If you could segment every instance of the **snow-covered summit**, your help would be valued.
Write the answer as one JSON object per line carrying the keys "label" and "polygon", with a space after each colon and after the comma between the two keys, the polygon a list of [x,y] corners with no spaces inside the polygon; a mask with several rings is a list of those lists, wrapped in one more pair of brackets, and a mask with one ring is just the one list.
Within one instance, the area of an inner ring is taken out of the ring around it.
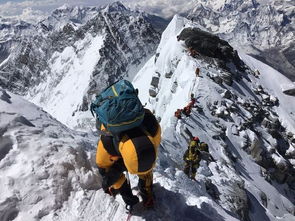
{"label": "snow-covered summit", "polygon": [[77,6],[73,7],[66,4],[54,10],[51,15],[50,15],[45,19],[37,23],[37,26],[45,26],[48,28],[43,31],[53,30],[56,31],[62,30],[67,24],[70,24],[76,29],[97,15],[100,9],[101,8],[91,7],[83,7]]}
{"label": "snow-covered summit", "polygon": [[108,12],[117,11],[125,11],[129,10],[120,2],[118,1],[113,3],[112,3],[106,6],[105,10]]}

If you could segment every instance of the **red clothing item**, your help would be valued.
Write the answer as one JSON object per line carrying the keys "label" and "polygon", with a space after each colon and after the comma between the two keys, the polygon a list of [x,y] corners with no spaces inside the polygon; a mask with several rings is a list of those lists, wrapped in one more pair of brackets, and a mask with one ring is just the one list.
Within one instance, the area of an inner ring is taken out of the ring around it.
{"label": "red clothing item", "polygon": [[193,106],[194,107],[195,102],[196,104],[196,99],[194,98],[192,98],[188,105],[189,108],[190,106],[190,110]]}
{"label": "red clothing item", "polygon": [[177,111],[175,113],[175,117],[178,117],[176,118],[181,119],[181,115],[182,109],[177,109]]}

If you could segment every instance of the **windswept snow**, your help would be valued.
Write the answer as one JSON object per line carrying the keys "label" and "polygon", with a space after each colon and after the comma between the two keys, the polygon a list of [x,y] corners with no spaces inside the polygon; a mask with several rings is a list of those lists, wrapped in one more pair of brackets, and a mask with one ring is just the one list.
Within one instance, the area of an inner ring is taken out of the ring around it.
{"label": "windswept snow", "polygon": [[91,149],[95,139],[85,133],[77,133],[67,128],[38,107],[17,96],[1,90],[0,93],[0,187],[1,191],[0,200],[0,220],[6,221],[9,220],[52,220],[53,214],[63,207],[65,202],[71,202],[71,199],[79,195],[81,200],[86,197],[87,193],[92,189],[98,189],[100,186],[100,181],[96,171],[92,166],[91,160],[86,152],[89,148]]}

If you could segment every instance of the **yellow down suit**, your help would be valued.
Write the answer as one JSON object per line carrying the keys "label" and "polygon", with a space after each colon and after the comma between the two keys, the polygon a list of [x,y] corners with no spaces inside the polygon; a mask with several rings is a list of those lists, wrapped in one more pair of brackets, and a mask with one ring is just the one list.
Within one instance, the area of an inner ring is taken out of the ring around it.
{"label": "yellow down suit", "polygon": [[132,174],[137,174],[139,177],[139,183],[147,192],[151,192],[152,180],[152,170],[155,165],[158,147],[161,140],[161,128],[153,114],[149,110],[145,109],[145,116],[143,122],[140,127],[137,127],[123,132],[119,135],[115,136],[111,136],[101,135],[101,139],[98,143],[96,158],[96,163],[99,168],[104,180],[104,185],[114,189],[120,189],[126,179],[123,171],[127,171]]}

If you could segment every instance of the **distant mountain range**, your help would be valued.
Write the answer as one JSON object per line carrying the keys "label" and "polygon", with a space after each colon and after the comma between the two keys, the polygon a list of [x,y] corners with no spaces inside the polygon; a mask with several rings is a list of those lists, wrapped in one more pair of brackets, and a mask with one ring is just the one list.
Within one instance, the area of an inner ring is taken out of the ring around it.
{"label": "distant mountain range", "polygon": [[[87,110],[89,101],[94,94],[100,91],[107,85],[123,77],[132,77],[143,64],[155,51],[160,39],[160,31],[164,28],[165,20],[158,17],[126,8],[123,4],[117,2],[106,6],[97,8],[93,7],[62,7],[55,10],[49,17],[35,25],[20,21],[5,19],[0,20],[0,86],[18,94],[25,95],[29,99],[40,105],[50,112],[52,105],[60,105],[65,108],[63,101],[68,96],[73,96],[67,91],[68,95],[64,95],[61,91],[64,84],[63,80],[74,73],[84,79],[83,88],[80,93],[76,93],[73,86],[72,91],[79,97],[65,110],[70,111],[72,116],[77,110]],[[76,84],[80,83],[78,79],[72,76]],[[64,123],[67,119],[60,119]]]}
{"label": "distant mountain range", "polygon": [[218,35],[237,48],[239,48],[270,65],[295,82],[295,6],[295,2],[291,0],[272,0],[268,1],[262,0],[226,0],[222,1],[212,0],[200,0],[196,4],[195,8],[188,12],[188,18],[201,25],[211,32]]}

